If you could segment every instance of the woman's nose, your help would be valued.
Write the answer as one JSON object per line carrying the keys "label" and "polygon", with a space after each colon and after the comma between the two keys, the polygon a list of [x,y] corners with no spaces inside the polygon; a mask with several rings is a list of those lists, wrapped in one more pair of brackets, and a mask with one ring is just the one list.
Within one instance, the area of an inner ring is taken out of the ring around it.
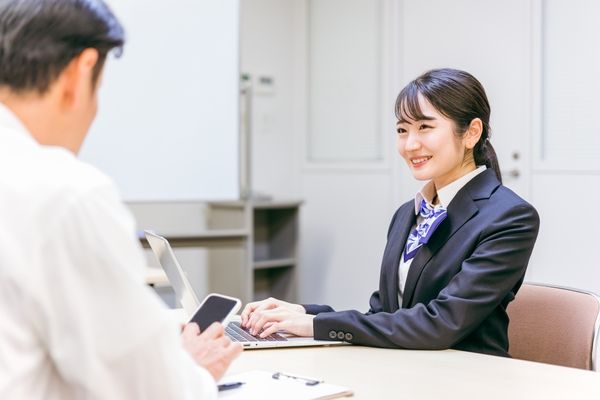
{"label": "woman's nose", "polygon": [[411,134],[409,133],[405,142],[405,150],[407,151],[411,151],[418,150],[421,146],[421,144],[419,139],[416,134]]}

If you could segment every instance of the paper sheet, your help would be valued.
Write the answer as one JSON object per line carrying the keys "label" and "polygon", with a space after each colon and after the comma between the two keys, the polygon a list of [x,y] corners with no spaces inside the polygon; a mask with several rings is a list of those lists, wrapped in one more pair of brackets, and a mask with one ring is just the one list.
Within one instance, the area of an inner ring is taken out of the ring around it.
{"label": "paper sheet", "polygon": [[234,399],[289,400],[330,399],[348,396],[352,396],[353,392],[349,388],[326,383],[322,383],[312,386],[306,385],[306,381],[287,378],[275,379],[272,377],[274,372],[262,371],[257,370],[226,376],[218,383],[245,382],[240,388],[219,392],[219,399],[236,400]]}

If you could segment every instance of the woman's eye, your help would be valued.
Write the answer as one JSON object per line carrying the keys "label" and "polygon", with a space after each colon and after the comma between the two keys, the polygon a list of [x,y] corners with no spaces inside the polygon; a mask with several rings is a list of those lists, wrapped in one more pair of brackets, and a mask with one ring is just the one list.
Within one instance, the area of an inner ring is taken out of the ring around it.
{"label": "woman's eye", "polygon": [[402,128],[398,128],[397,131],[398,134],[405,134],[407,131],[406,130]]}
{"label": "woman's eye", "polygon": [[432,127],[426,124],[422,124],[419,126],[419,130],[423,130],[431,128]]}

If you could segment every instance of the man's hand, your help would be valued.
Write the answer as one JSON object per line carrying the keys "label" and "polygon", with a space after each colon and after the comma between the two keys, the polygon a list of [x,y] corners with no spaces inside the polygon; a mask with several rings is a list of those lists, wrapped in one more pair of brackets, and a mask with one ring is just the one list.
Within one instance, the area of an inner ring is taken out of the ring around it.
{"label": "man's hand", "polygon": [[219,380],[224,374],[231,363],[242,351],[242,346],[238,343],[232,343],[230,339],[224,335],[224,329],[221,324],[216,322],[211,325],[202,333],[196,323],[189,323],[184,326],[181,337],[184,349],[190,354],[197,363],[209,371],[215,380]]}

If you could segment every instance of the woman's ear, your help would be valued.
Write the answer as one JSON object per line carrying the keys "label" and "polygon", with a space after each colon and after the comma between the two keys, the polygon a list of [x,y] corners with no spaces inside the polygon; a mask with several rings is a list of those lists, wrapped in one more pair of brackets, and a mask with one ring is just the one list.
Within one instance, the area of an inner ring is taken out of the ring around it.
{"label": "woman's ear", "polygon": [[480,139],[483,131],[483,121],[479,118],[474,118],[469,125],[463,137],[464,142],[467,149],[473,149]]}

